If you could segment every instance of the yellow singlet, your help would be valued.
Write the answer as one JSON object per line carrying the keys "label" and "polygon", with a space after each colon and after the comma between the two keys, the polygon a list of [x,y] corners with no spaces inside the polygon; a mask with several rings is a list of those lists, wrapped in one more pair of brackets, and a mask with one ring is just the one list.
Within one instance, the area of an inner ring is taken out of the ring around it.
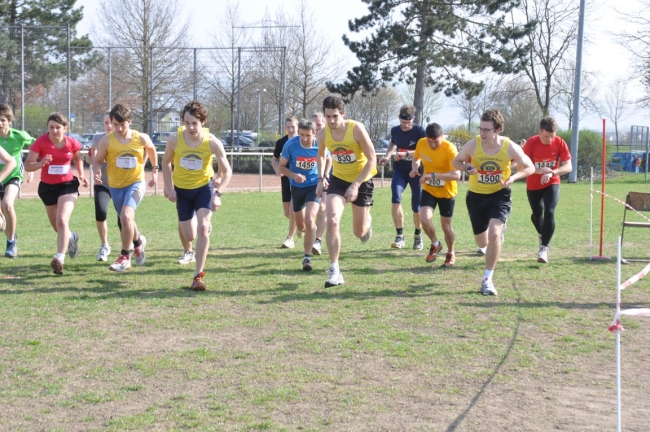
{"label": "yellow singlet", "polygon": [[206,133],[204,128],[203,139],[200,145],[196,148],[192,148],[187,145],[184,140],[184,135],[182,131],[178,132],[177,146],[174,155],[174,163],[173,180],[176,187],[183,189],[196,189],[209,183],[214,174],[212,163],[212,154],[210,150],[209,138],[209,133]]}
{"label": "yellow singlet", "polygon": [[[452,163],[458,152],[455,145],[447,140],[443,140],[439,147],[433,151],[425,137],[417,141],[414,157],[421,160],[424,173],[445,173],[455,170]],[[443,180],[436,178],[432,179],[427,179],[423,185],[423,189],[436,198],[451,199],[457,195],[457,182],[454,180]]]}
{"label": "yellow singlet", "polygon": [[491,194],[502,190],[500,182],[509,178],[511,174],[511,162],[508,155],[508,151],[510,143],[509,138],[505,137],[501,147],[497,154],[492,156],[486,155],[483,149],[480,135],[475,138],[476,144],[475,153],[471,160],[471,165],[477,169],[478,173],[469,177],[469,190],[476,193],[483,194]]}
{"label": "yellow singlet", "polygon": [[[333,175],[340,179],[350,183],[355,181],[365,166],[368,161],[360,146],[354,139],[353,134],[356,122],[352,120],[348,120],[347,130],[342,141],[335,141],[332,136],[329,126],[325,125],[325,146],[330,150],[333,161]],[[371,179],[377,172],[376,167],[363,181]]]}
{"label": "yellow singlet", "polygon": [[108,185],[113,188],[123,188],[144,180],[144,171],[143,167],[144,153],[144,147],[138,132],[133,130],[133,135],[131,141],[127,144],[121,144],[115,136],[114,132],[108,133],[109,144],[105,158],[107,166]]}

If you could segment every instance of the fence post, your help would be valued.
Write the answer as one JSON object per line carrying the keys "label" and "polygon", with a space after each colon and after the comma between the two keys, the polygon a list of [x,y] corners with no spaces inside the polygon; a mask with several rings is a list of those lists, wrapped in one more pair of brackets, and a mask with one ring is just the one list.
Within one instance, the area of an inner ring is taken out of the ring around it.
{"label": "fence post", "polygon": [[92,164],[90,164],[89,169],[89,191],[90,197],[93,197],[94,193],[94,175],[93,168]]}
{"label": "fence post", "polygon": [[259,191],[262,192],[263,186],[263,154],[260,154],[259,163]]}
{"label": "fence post", "polygon": [[[67,118],[70,123],[71,121],[71,77],[71,56],[70,33],[70,25],[68,22],[67,27]],[[70,129],[73,127],[70,125]]]}

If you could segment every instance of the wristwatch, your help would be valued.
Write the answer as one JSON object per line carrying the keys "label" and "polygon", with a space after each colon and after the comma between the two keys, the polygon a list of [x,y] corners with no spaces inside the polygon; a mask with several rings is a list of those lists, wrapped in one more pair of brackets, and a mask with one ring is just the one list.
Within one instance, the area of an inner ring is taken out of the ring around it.
{"label": "wristwatch", "polygon": [[156,166],[152,166],[152,170],[153,169],[159,170],[159,166],[155,165]]}
{"label": "wristwatch", "polygon": [[214,190],[214,194],[218,197],[221,197],[222,195],[222,193],[220,191],[216,190]]}

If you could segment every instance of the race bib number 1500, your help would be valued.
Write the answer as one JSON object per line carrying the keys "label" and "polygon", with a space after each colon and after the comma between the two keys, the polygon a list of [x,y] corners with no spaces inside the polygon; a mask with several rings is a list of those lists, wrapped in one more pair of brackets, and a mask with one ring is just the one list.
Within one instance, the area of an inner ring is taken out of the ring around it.
{"label": "race bib number 1500", "polygon": [[488,184],[495,184],[501,182],[502,178],[502,171],[478,171],[478,179],[479,183]]}

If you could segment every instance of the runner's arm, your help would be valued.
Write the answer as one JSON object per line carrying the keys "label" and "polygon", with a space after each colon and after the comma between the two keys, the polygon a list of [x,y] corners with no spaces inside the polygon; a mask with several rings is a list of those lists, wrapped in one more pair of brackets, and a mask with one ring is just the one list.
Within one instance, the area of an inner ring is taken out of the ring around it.
{"label": "runner's arm", "polygon": [[0,182],[4,180],[16,167],[16,161],[4,148],[0,147],[0,161],[5,165],[0,172]]}
{"label": "runner's arm", "polygon": [[475,169],[469,162],[475,151],[476,145],[475,139],[472,139],[465,144],[453,160],[452,164],[454,168],[461,171],[465,171],[470,175],[475,173]]}
{"label": "runner's arm", "polygon": [[508,149],[508,157],[512,160],[517,163],[518,168],[518,172],[512,175],[506,180],[501,182],[503,187],[507,187],[516,181],[527,177],[535,172],[534,166],[530,158],[527,156],[519,145],[511,142]]}
{"label": "runner's arm", "polygon": [[[156,152],[156,148],[153,143],[149,135],[143,133],[140,136],[143,142],[143,146],[147,155],[148,155],[151,162],[152,168],[152,178],[148,185],[148,186],[152,187],[156,185],[158,180],[158,175],[159,169],[157,165],[158,161],[157,153]],[[143,166],[146,162],[146,155],[143,155]]]}
{"label": "runner's arm", "polygon": [[108,135],[102,137],[97,145],[97,149],[94,153],[93,162],[93,171],[95,174],[95,181],[97,184],[101,184],[101,173],[102,165],[104,164],[109,142],[108,139]]}
{"label": "runner's arm", "polygon": [[367,158],[367,162],[362,171],[352,184],[358,188],[365,180],[371,172],[375,170],[377,162],[374,147],[364,126],[358,123],[355,126],[353,134],[355,140],[360,146],[362,151]]}
{"label": "runner's arm", "polygon": [[45,155],[43,159],[39,163],[38,160],[39,154],[31,150],[30,150],[27,158],[24,163],[25,171],[32,172],[42,168],[44,165],[48,164],[51,160],[51,155]]}
{"label": "runner's arm", "polygon": [[177,136],[176,134],[169,137],[168,138],[166,143],[165,150],[162,161],[162,167],[164,186],[164,195],[170,199],[174,190],[173,180],[172,173],[172,163],[177,145]]}
{"label": "runner's arm", "polygon": [[215,155],[217,162],[218,166],[218,170],[221,181],[217,189],[221,193],[228,185],[231,179],[232,175],[232,169],[228,160],[225,150],[221,141],[211,134],[210,137],[210,144],[211,152]]}
{"label": "runner's arm", "polygon": [[88,187],[88,181],[85,176],[83,155],[80,150],[73,154],[73,161],[78,174],[78,179],[83,187]]}

